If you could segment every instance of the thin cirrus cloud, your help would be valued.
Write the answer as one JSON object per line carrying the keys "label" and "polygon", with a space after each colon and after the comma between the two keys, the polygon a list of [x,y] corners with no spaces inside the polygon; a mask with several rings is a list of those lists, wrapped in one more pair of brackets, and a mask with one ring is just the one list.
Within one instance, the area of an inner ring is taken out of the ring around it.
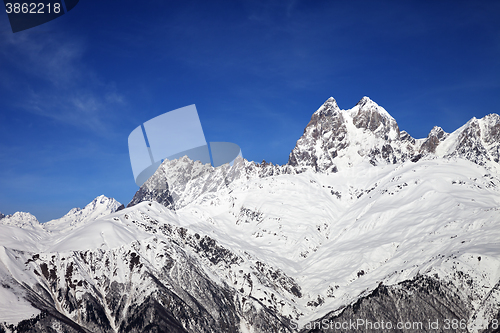
{"label": "thin cirrus cloud", "polygon": [[57,87],[64,85],[71,84],[76,80],[81,79],[82,72],[81,68],[83,64],[81,60],[85,51],[84,43],[73,38],[66,38],[61,33],[53,34],[41,34],[42,38],[37,34],[26,34],[14,35],[5,35],[3,41],[1,41],[3,61],[12,67],[34,78],[41,79]]}
{"label": "thin cirrus cloud", "polygon": [[42,38],[37,38],[37,34],[25,34],[23,35],[7,36],[0,42],[2,63],[9,65],[9,70],[4,69],[10,79],[0,81],[5,89],[14,95],[22,95],[23,98],[15,98],[14,106],[21,110],[51,119],[57,122],[104,134],[114,109],[125,104],[125,98],[117,92],[113,85],[105,82],[86,66],[84,59],[86,49],[84,41],[66,38],[60,35],[44,34]]}

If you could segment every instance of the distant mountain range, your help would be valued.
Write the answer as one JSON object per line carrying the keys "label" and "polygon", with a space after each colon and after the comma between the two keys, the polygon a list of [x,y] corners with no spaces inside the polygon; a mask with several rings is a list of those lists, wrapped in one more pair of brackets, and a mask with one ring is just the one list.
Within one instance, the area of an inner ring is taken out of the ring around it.
{"label": "distant mountain range", "polygon": [[285,165],[258,164],[239,158],[231,165],[215,167],[185,158],[163,162],[154,175],[143,184],[127,206],[101,195],[83,209],[74,208],[62,218],[41,225],[32,214],[19,212],[0,218],[0,332],[404,332],[500,332],[500,118],[496,113],[472,120],[450,134],[435,126],[425,139],[415,139],[399,128],[395,118],[366,96],[354,108],[342,111],[331,97],[312,116]]}

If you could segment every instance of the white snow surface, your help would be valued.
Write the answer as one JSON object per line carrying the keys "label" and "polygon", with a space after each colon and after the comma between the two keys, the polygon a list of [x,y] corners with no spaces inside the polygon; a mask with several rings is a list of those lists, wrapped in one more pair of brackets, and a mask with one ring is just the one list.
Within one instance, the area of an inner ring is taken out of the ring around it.
{"label": "white snow surface", "polygon": [[[132,221],[155,221],[185,227],[190,233],[210,236],[226,248],[246,259],[248,270],[257,260],[282,271],[300,285],[304,297],[299,298],[282,290],[279,297],[287,302],[282,314],[296,316],[300,324],[304,324],[354,301],[375,288],[379,283],[392,284],[411,278],[418,274],[436,274],[457,283],[454,272],[461,270],[475,277],[475,282],[483,288],[466,290],[478,307],[500,278],[500,179],[482,167],[466,160],[437,158],[432,160],[374,167],[364,163],[333,174],[306,172],[296,175],[284,175],[236,180],[225,189],[206,193],[175,213],[155,202],[146,202],[87,221],[81,220],[72,228],[54,227],[62,222],[52,222],[47,229],[28,226],[27,230],[0,224],[2,237],[12,236],[6,248],[33,252],[60,253],[99,248],[105,250],[118,248],[139,240],[147,242],[152,237],[166,237],[146,230]],[[5,259],[4,254],[0,259],[0,272],[19,281],[29,281],[23,271],[23,263]],[[256,282],[251,294],[255,297],[265,297],[270,288]],[[213,266],[211,274],[221,281],[230,279],[229,271]],[[9,307],[32,316],[24,301],[17,307],[9,303]],[[15,320],[9,313],[0,315],[2,321]],[[233,276],[230,284],[243,284],[242,279]],[[311,305],[317,298],[324,300],[321,305]],[[14,299],[11,294],[3,304]]]}
{"label": "white snow surface", "polygon": [[2,225],[7,225],[21,228],[27,230],[40,230],[40,224],[36,218],[36,217],[29,213],[25,212],[17,212],[13,214],[6,216],[0,220]]}
{"label": "white snow surface", "polygon": [[3,281],[0,284],[0,322],[5,322],[8,324],[16,324],[21,320],[30,318],[37,315],[40,311],[32,307],[30,303],[24,299],[24,293],[21,288],[17,288],[9,283],[15,276],[21,279],[25,279],[25,277],[20,270],[19,263],[15,261],[10,251],[6,251],[6,247],[0,246],[0,281]]}
{"label": "white snow surface", "polygon": [[[394,119],[383,109],[365,97],[353,109],[342,112],[346,114],[344,121],[351,144],[338,154],[338,172],[313,172],[310,168],[299,174],[283,174],[260,177],[252,173],[252,163],[242,160],[213,170],[208,166],[183,164],[173,178],[178,183],[185,181],[179,170],[189,166],[196,177],[186,179],[178,198],[183,204],[174,212],[158,203],[145,201],[126,209],[116,211],[120,203],[101,195],[83,209],[74,209],[60,219],[41,224],[29,213],[17,213],[0,220],[0,277],[34,285],[40,278],[26,269],[26,259],[34,253],[65,256],[74,251],[86,250],[121,251],[128,247],[155,248],[158,241],[170,242],[169,236],[158,232],[158,227],[164,225],[182,227],[190,234],[207,235],[245,261],[235,266],[211,265],[207,260],[206,273],[217,282],[235,286],[245,296],[250,295],[276,305],[282,315],[288,316],[302,325],[351,303],[375,289],[380,283],[392,285],[420,274],[436,276],[461,288],[476,312],[477,319],[492,320],[491,316],[499,311],[500,290],[494,286],[500,282],[500,174],[494,161],[479,165],[454,154],[464,133],[474,122],[482,130],[477,139],[488,149],[496,147],[484,134],[499,122],[498,115],[491,115],[479,120],[473,119],[458,130],[444,136],[434,155],[412,162],[408,160],[400,163],[372,165],[361,151],[382,143],[383,138],[354,126],[352,118],[362,107],[374,110],[391,123]],[[302,296],[298,297],[279,286],[271,287],[262,283],[252,274],[253,287],[249,288],[242,273],[254,272],[258,261],[273,270],[283,272],[300,286]],[[38,313],[20,298],[20,291],[0,289],[0,321],[15,322]],[[225,175],[238,174],[230,183],[199,195],[199,184],[208,179],[217,179],[218,170]],[[391,127],[387,135],[399,138],[399,129]],[[327,133],[317,148],[318,154],[329,137]],[[335,106],[329,110],[340,111],[333,98],[325,102]],[[416,151],[423,143],[422,139],[411,144]],[[125,282],[125,276],[117,275],[114,279]],[[474,283],[466,283],[464,276],[471,277]],[[326,112],[323,106],[315,114]],[[148,265],[158,265],[153,258]],[[149,260],[145,254],[140,260]]]}
{"label": "white snow surface", "polygon": [[[98,247],[104,244],[111,247],[118,246],[124,242],[129,242],[136,238],[136,235],[129,235],[128,239],[125,232],[119,232],[113,229],[111,224],[101,221],[99,226],[95,227],[94,221],[101,217],[106,216],[115,211],[121,204],[114,199],[101,195],[96,198],[83,209],[77,208],[73,208],[65,215],[59,219],[52,220],[43,224],[38,222],[35,216],[29,213],[17,212],[0,220],[0,245],[25,251],[42,252],[64,250],[67,246],[62,244],[73,243],[69,247],[73,249],[82,249]],[[124,238],[118,243],[114,240],[119,239],[119,237],[104,238],[110,232],[117,236],[122,235]]]}
{"label": "white snow surface", "polygon": [[101,194],[85,207],[82,209],[78,208],[74,208],[61,218],[49,221],[43,224],[44,229],[50,232],[65,232],[76,228],[88,222],[96,219],[102,216],[105,216],[115,211],[121,204],[113,198],[109,198]]}

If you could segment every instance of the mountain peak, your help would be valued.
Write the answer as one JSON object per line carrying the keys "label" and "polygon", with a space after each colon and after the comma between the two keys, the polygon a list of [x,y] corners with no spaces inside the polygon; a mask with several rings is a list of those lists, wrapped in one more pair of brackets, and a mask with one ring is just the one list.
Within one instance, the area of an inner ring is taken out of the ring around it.
{"label": "mountain peak", "polygon": [[40,224],[34,215],[26,212],[15,212],[14,214],[5,216],[0,220],[0,224],[6,225],[15,226],[25,229],[36,229],[40,228]]}
{"label": "mountain peak", "polygon": [[393,120],[395,119],[382,107],[365,95],[356,105],[353,109],[353,110],[357,108],[358,112],[369,112],[371,113],[376,112],[385,117]]}
{"label": "mountain peak", "polygon": [[336,101],[333,97],[329,97],[323,104],[313,115],[320,116],[332,116],[339,111],[340,111],[340,109]]}
{"label": "mountain peak", "polygon": [[70,230],[76,227],[101,217],[117,211],[121,204],[113,198],[110,198],[103,195],[100,195],[82,209],[80,208],[72,208],[67,214],[60,218],[44,223],[44,228],[49,231],[57,231]]}
{"label": "mountain peak", "polygon": [[288,164],[301,170],[308,168],[323,172],[333,172],[353,165],[363,161],[368,161],[374,165],[389,163],[391,164],[412,160],[418,161],[422,156],[433,155],[440,157],[458,156],[481,165],[489,165],[497,169],[500,158],[500,152],[498,142],[500,142],[500,116],[492,114],[479,119],[474,117],[463,126],[451,134],[446,132],[440,126],[435,126],[425,139],[416,140],[405,132],[401,132],[395,119],[382,107],[365,95],[353,108],[344,111],[339,109],[334,98],[329,98],[313,115],[303,134],[290,154]]}
{"label": "mountain peak", "polygon": [[500,115],[493,113],[492,113],[483,117],[482,120],[492,126],[500,126]]}
{"label": "mountain peak", "polygon": [[114,205],[112,204],[117,203],[119,204],[114,198],[110,198],[104,195],[101,195],[97,197],[88,205],[94,205],[92,206],[101,205]]}
{"label": "mountain peak", "polygon": [[361,99],[356,105],[364,105],[370,103],[372,103],[377,104],[367,96],[363,96]]}
{"label": "mountain peak", "polygon": [[387,146],[387,144],[399,139],[399,128],[393,117],[383,108],[369,98],[365,96],[350,110],[340,110],[335,100],[330,98],[313,114],[309,123],[306,127],[303,134],[290,154],[288,164],[292,166],[299,166],[301,170],[305,168],[311,168],[316,171],[331,172],[337,172],[338,166],[342,168],[364,159],[368,158],[374,165],[378,159],[393,163],[395,157],[393,153],[394,147]]}
{"label": "mountain peak", "polygon": [[445,132],[442,128],[438,126],[434,126],[423,143],[420,148],[420,152],[423,153],[430,153],[434,154],[439,144],[447,138],[449,134]]}
{"label": "mountain peak", "polygon": [[445,132],[442,128],[438,126],[434,126],[432,130],[430,132],[427,138],[435,136],[436,137],[439,139],[443,139],[450,133]]}

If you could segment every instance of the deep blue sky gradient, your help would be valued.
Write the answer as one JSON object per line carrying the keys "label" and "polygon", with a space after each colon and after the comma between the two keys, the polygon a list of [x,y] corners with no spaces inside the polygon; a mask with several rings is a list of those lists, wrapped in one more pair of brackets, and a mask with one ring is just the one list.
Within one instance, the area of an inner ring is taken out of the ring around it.
{"label": "deep blue sky gradient", "polygon": [[328,97],[333,96],[342,109],[352,108],[365,94],[388,110],[402,128],[417,138],[425,137],[435,124],[450,133],[472,118],[500,112],[500,1],[318,1],[98,1],[82,0],[71,12],[49,23],[15,34],[11,32],[6,14],[0,14],[0,212],[30,211],[42,222],[62,216],[73,207],[83,207],[95,197],[104,194],[127,204],[136,190],[128,154],[127,139],[130,132],[140,124],[162,113],[196,103],[207,141],[227,141],[239,144],[245,158],[259,162],[263,160],[284,164],[312,114]]}

